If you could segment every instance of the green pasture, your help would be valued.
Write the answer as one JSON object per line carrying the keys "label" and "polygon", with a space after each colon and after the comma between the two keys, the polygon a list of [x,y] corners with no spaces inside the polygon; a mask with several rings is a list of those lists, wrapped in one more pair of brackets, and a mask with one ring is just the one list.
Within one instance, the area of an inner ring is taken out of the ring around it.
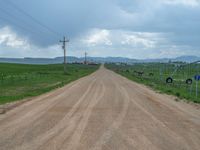
{"label": "green pasture", "polygon": [[93,66],[77,64],[67,64],[67,74],[63,74],[63,64],[47,65],[32,65],[16,64],[0,63],[0,104],[8,103],[9,102],[18,100],[29,97],[36,96],[49,91],[56,88],[61,87],[70,82],[75,80],[92,73],[93,72],[98,69],[99,65]]}

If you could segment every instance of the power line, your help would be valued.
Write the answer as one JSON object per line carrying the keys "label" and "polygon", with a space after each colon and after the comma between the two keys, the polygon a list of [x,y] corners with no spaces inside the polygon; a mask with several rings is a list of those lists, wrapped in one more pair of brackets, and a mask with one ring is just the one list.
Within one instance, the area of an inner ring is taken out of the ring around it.
{"label": "power line", "polygon": [[60,37],[60,34],[55,31],[46,25],[42,23],[38,20],[25,11],[21,8],[19,7],[14,3],[9,0],[4,0],[4,2],[8,3],[17,10],[26,16],[39,25],[47,30],[53,34],[57,37]]}
{"label": "power line", "polygon": [[19,24],[15,24],[17,23],[12,20],[10,20],[7,18],[1,17],[0,20],[2,20],[8,23],[10,23],[14,25],[16,27],[20,29],[25,30],[34,34],[39,35],[41,35],[36,38],[38,38],[42,40],[44,39],[40,37],[43,36],[45,36],[39,32],[37,32],[26,27]]}
{"label": "power line", "polygon": [[[18,20],[19,21],[24,23],[22,24],[27,26],[24,26],[17,24],[16,23],[14,20],[10,20],[10,18],[8,19],[9,18],[5,18],[1,17],[0,19],[5,21],[8,22],[9,22],[15,25],[24,30],[26,30],[35,34],[38,34],[44,36],[40,31],[34,30],[31,28],[30,27],[31,25],[26,22],[22,19],[17,18],[17,17],[8,11],[2,8],[0,8],[0,10],[8,16],[15,19],[16,20]],[[46,32],[41,30],[42,32],[46,34]],[[49,37],[51,37],[50,35]]]}
{"label": "power line", "polygon": [[22,29],[33,33],[35,34],[37,33],[33,31],[28,29],[28,28],[25,27],[21,25],[17,24],[16,23],[12,21],[7,18],[1,17],[0,19],[7,22],[12,24],[16,26],[17,27]]}

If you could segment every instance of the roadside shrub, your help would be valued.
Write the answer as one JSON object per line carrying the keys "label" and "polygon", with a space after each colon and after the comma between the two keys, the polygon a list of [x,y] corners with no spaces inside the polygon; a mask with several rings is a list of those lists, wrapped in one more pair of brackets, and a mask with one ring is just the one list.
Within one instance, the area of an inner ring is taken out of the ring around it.
{"label": "roadside shrub", "polygon": [[170,93],[171,93],[173,92],[169,89],[165,92]]}
{"label": "roadside shrub", "polygon": [[175,92],[177,93],[175,94],[178,98],[179,97],[181,96],[179,92]]}

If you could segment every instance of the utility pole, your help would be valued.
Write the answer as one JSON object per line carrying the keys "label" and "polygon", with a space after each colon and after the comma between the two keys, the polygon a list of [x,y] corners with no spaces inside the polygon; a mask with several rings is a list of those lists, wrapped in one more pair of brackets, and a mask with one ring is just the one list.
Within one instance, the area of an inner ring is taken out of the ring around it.
{"label": "utility pole", "polygon": [[87,64],[87,52],[85,52],[85,64]]}
{"label": "utility pole", "polygon": [[64,72],[66,75],[66,43],[70,41],[65,39],[67,38],[64,37],[62,41],[61,39],[60,42],[63,44],[62,47],[64,51]]}

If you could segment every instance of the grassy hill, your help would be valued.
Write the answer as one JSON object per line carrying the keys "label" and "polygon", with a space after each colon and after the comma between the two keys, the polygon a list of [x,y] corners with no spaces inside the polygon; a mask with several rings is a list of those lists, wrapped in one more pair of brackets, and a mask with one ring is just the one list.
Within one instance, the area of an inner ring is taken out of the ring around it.
{"label": "grassy hill", "polygon": [[67,72],[66,76],[63,72],[63,65],[61,64],[47,65],[32,65],[18,64],[14,64],[0,63],[0,104],[3,104],[9,102],[18,100],[29,97],[36,96],[49,91],[56,88],[61,87],[70,82],[75,80],[92,73],[93,72],[98,69],[99,66],[77,65],[79,64],[68,64],[67,67]]}

